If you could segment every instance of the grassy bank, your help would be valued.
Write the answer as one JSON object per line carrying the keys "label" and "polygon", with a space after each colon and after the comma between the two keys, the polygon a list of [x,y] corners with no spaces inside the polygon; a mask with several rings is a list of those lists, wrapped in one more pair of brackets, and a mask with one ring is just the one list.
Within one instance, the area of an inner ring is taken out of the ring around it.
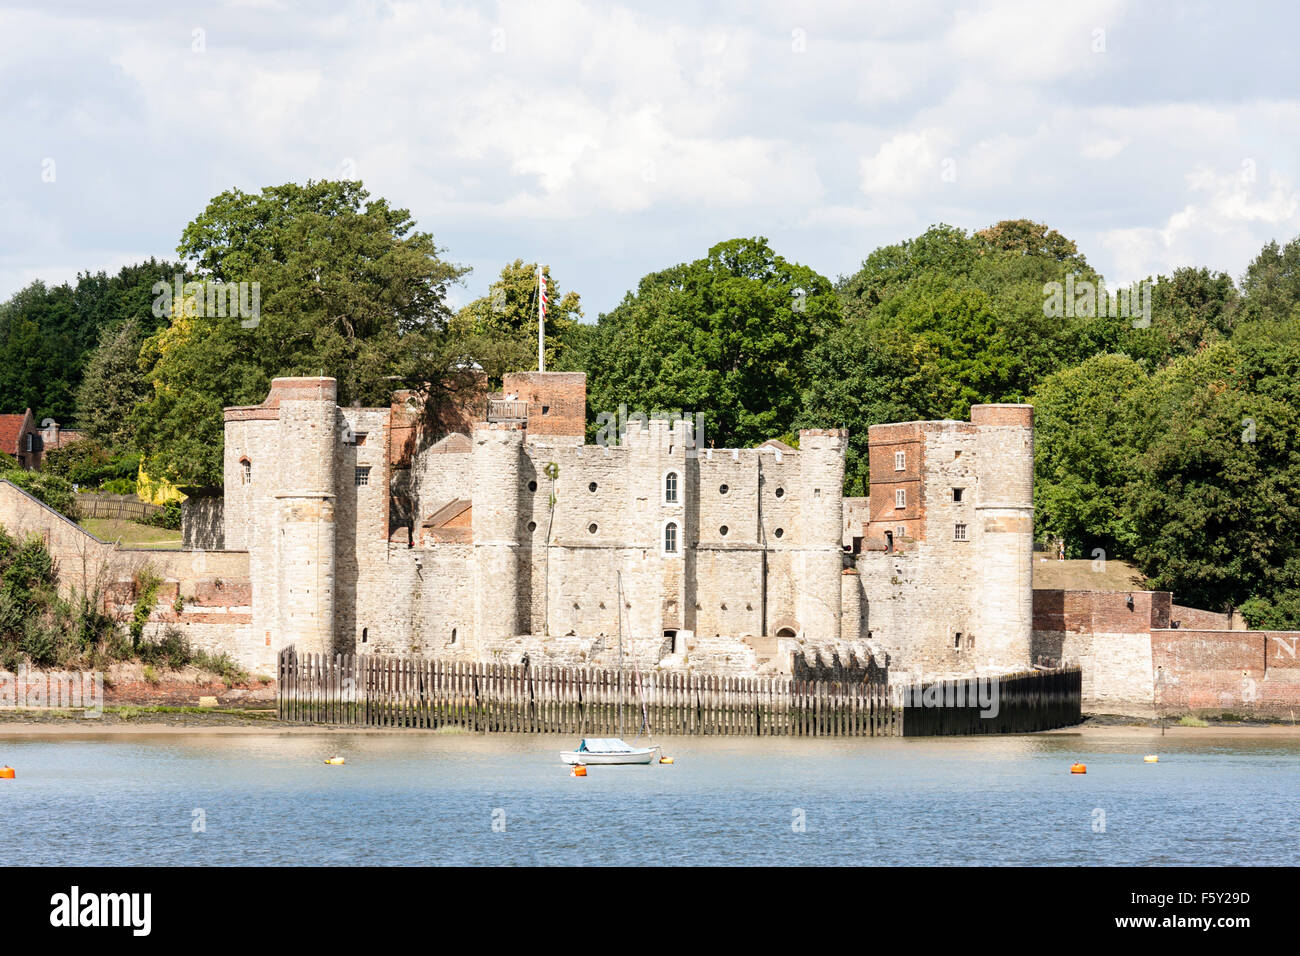
{"label": "grassy bank", "polygon": [[89,518],[79,521],[80,526],[102,540],[112,542],[120,542],[123,546],[132,547],[170,549],[180,549],[182,545],[182,536],[180,530],[171,530],[124,519],[98,518]]}

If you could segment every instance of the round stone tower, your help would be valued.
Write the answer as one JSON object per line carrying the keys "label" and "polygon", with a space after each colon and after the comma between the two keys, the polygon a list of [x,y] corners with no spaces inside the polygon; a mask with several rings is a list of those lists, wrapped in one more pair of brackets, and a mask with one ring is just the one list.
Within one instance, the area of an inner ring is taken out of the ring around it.
{"label": "round stone tower", "polygon": [[277,515],[276,552],[278,586],[278,629],[280,646],[294,645],[299,653],[334,653],[335,513],[338,445],[336,382],[334,378],[280,378],[273,380],[271,398],[278,399],[278,429],[279,479],[275,494]]}
{"label": "round stone tower", "polygon": [[976,430],[976,464],[978,479],[975,513],[976,574],[975,659],[980,666],[999,671],[1021,670],[1031,666],[1033,517],[1033,407],[1029,405],[973,405],[970,419]]}
{"label": "round stone tower", "polygon": [[475,627],[473,636],[480,654],[485,650],[484,641],[516,636],[519,632],[520,568],[519,563],[519,535],[523,445],[526,433],[525,426],[517,421],[475,424],[473,455],[472,526],[475,563]]}
{"label": "round stone tower", "polygon": [[801,571],[799,584],[798,613],[800,628],[808,639],[815,641],[835,641],[841,637],[842,566],[842,497],[847,431],[843,429],[806,429],[799,432],[800,481],[799,486]]}

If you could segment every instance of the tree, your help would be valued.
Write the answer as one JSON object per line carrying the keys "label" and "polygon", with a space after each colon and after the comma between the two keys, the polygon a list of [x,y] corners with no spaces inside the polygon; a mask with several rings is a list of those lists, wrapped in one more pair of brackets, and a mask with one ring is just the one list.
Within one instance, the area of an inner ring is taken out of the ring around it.
{"label": "tree", "polygon": [[201,215],[186,227],[177,251],[197,264],[198,280],[204,283],[248,283],[259,291],[257,316],[211,314],[205,306],[208,286],[191,289],[191,296],[173,300],[170,324],[146,340],[140,355],[152,390],[135,412],[136,440],[151,473],[186,485],[221,481],[223,406],[261,402],[273,377],[285,375],[328,375],[338,379],[340,404],[386,405],[395,384],[439,383],[445,372],[442,340],[450,314],[445,292],[468,271],[444,260],[430,233],[418,231],[408,211],[371,197],[359,182],[324,181],[269,187],[256,196],[232,189],[214,198]]}
{"label": "tree", "polygon": [[1133,517],[1143,534],[1134,555],[1154,588],[1172,590],[1182,602],[1215,610],[1240,605],[1256,597],[1255,609],[1300,590],[1300,557],[1294,532],[1300,517],[1300,415],[1292,394],[1249,387],[1267,376],[1279,381],[1278,370],[1293,371],[1300,363],[1300,350],[1294,336],[1284,349],[1247,353],[1224,342],[1172,363],[1153,378],[1151,392],[1135,420],[1141,454],[1130,498]]}
{"label": "tree", "polygon": [[50,416],[67,425],[76,421],[76,397],[84,368],[106,332],[134,320],[145,335],[153,331],[160,320],[152,315],[153,284],[160,280],[171,281],[181,268],[175,264],[150,260],[122,268],[114,277],[102,272],[78,274],[76,283],[50,287],[38,281],[17,292],[9,301],[0,305],[0,408],[17,411],[31,406],[38,421]]}
{"label": "tree", "polygon": [[1225,339],[1230,335],[1240,312],[1240,298],[1234,283],[1226,273],[1213,273],[1207,268],[1181,267],[1168,276],[1149,277],[1136,286],[1150,285],[1150,325],[1135,325],[1131,317],[1117,326],[1116,347],[1140,361],[1150,370],[1156,370],[1173,360]]}
{"label": "tree", "polygon": [[91,355],[76,394],[77,421],[87,436],[114,450],[128,450],[132,440],[131,413],[148,392],[148,384],[139,364],[139,356],[144,337],[138,319],[132,318],[115,328],[110,326],[102,330],[99,348]]}
{"label": "tree", "polygon": [[983,241],[990,248],[1024,256],[1044,259],[1066,264],[1081,272],[1089,270],[1086,259],[1078,250],[1076,243],[1048,226],[1025,219],[1001,221],[975,234],[976,238]]}
{"label": "tree", "polygon": [[1300,236],[1281,246],[1274,240],[1267,243],[1249,266],[1241,282],[1247,318],[1280,320],[1295,317],[1300,304]]}
{"label": "tree", "polygon": [[789,431],[800,409],[801,392],[807,383],[806,357],[818,340],[840,324],[839,305],[829,281],[807,267],[784,260],[760,237],[725,241],[712,247],[705,258],[646,276],[615,310],[599,318],[599,348],[590,351],[591,409],[612,411],[622,403],[636,411],[677,410],[704,415],[706,442],[745,448]]}
{"label": "tree", "polygon": [[921,417],[913,398],[904,395],[897,384],[904,374],[908,358],[896,340],[865,321],[851,320],[832,330],[810,351],[807,366],[808,383],[803,394],[802,405],[795,427],[849,427],[844,488],[846,494],[867,495],[869,474],[868,429],[873,424],[913,420]]}
{"label": "tree", "polygon": [[1125,504],[1129,487],[1136,477],[1134,417],[1141,410],[1150,380],[1140,364],[1125,355],[1097,355],[1075,367],[1064,369],[1048,377],[1030,397],[1035,409],[1035,532],[1040,539],[1062,538],[1069,558],[1094,557],[1094,549],[1101,548],[1107,558],[1130,558],[1140,541],[1139,530]]}
{"label": "tree", "polygon": [[[499,279],[491,285],[488,294],[463,306],[450,322],[452,336],[464,343],[464,351],[473,355],[486,372],[491,384],[499,386],[503,373],[537,367],[538,297],[537,264],[517,259],[502,268]],[[572,291],[562,294],[547,268],[542,269],[547,284],[546,357],[548,369],[557,370],[565,363],[568,340],[582,316],[579,294]]]}

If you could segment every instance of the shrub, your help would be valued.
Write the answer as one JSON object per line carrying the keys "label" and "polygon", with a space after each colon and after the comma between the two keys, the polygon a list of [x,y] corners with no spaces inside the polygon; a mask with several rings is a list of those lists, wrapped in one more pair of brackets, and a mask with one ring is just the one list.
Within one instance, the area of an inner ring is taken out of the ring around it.
{"label": "shrub", "polygon": [[155,605],[162,581],[150,566],[146,565],[137,572],[134,581],[135,603],[130,628],[132,650],[139,652],[144,629]]}
{"label": "shrub", "polygon": [[20,648],[35,667],[51,667],[60,663],[60,636],[58,631],[40,619],[32,619],[25,622]]}
{"label": "shrub", "polygon": [[151,526],[163,528],[170,530],[180,530],[182,521],[181,507],[179,502],[168,502],[162,506],[162,510],[146,517],[142,523]]}
{"label": "shrub", "polygon": [[140,458],[138,454],[112,454],[106,447],[92,439],[81,439],[46,453],[42,460],[42,472],[55,475],[83,488],[104,488],[114,482],[127,481],[131,485],[129,491],[110,491],[110,493],[134,493],[135,480],[139,469]]}
{"label": "shrub", "polygon": [[79,519],[72,485],[66,480],[54,474],[42,472],[33,472],[20,469],[12,469],[0,473],[0,478],[7,480],[22,490],[74,521]]}
{"label": "shrub", "polygon": [[174,670],[185,666],[191,662],[192,655],[188,640],[178,627],[170,626],[163,630],[161,637],[154,640],[141,643],[137,649],[141,661],[151,664],[156,664]]}
{"label": "shrub", "polygon": [[98,489],[106,494],[125,495],[132,495],[136,494],[137,488],[137,483],[134,479],[126,478],[115,478],[104,482]]}
{"label": "shrub", "polygon": [[194,655],[192,662],[199,669],[218,674],[227,683],[231,684],[244,682],[249,679],[248,673],[241,667],[224,651],[216,654],[204,651],[200,651]]}

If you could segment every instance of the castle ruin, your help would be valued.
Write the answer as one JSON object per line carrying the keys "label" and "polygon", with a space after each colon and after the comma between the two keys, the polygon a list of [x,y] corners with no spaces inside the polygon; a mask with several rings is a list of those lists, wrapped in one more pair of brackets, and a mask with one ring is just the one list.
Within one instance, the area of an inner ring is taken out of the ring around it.
{"label": "castle ruin", "polygon": [[339,408],[333,378],[280,378],[262,404],[225,410],[224,548],[248,552],[252,590],[251,631],[258,645],[314,653],[369,652],[483,660],[609,663],[621,633],[624,653],[641,666],[692,667],[740,672],[789,672],[800,662],[949,673],[1000,672],[1029,667],[1032,620],[1032,407],[1012,405],[975,406],[969,422],[924,422],[877,426],[871,430],[871,498],[843,499],[845,430],[803,429],[796,450],[776,440],[747,449],[700,448],[689,420],[634,419],[614,444],[586,445],[585,375],[531,372],[505,376],[503,391],[466,427],[424,447],[412,439],[414,413],[405,401],[386,408]]}

